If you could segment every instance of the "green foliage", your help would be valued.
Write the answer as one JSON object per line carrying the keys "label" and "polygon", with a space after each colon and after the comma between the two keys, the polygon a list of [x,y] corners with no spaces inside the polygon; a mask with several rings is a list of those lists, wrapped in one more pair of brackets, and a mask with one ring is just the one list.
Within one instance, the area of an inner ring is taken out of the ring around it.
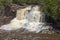
{"label": "green foliage", "polygon": [[18,4],[22,3],[26,3],[28,1],[26,0],[13,0],[13,2]]}
{"label": "green foliage", "polygon": [[36,0],[14,0],[15,3],[36,3],[38,1]]}
{"label": "green foliage", "polygon": [[12,2],[12,0],[0,0],[0,6],[5,4],[6,5],[10,5]]}
{"label": "green foliage", "polygon": [[43,3],[44,7],[43,5],[43,11],[48,15],[54,18],[55,19],[59,19],[60,21],[59,15],[60,17],[60,13],[57,12],[57,11],[60,6],[59,3],[60,5],[60,1],[58,0],[47,0],[43,1]]}
{"label": "green foliage", "polygon": [[0,5],[2,5],[2,1],[4,0],[0,0]]}
{"label": "green foliage", "polygon": [[6,0],[5,3],[6,5],[10,5],[11,4],[13,0]]}

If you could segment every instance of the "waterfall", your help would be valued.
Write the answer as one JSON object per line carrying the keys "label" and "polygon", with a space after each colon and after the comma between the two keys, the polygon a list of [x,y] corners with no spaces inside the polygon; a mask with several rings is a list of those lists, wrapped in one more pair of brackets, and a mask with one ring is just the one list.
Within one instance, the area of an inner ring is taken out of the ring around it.
{"label": "waterfall", "polygon": [[23,9],[18,9],[17,11],[16,18],[19,20],[21,20],[25,18],[25,14],[27,14],[29,9],[30,10],[31,10],[31,6],[29,6]]}
{"label": "waterfall", "polygon": [[40,8],[40,6],[36,5],[37,6],[33,6],[30,12],[28,12],[27,17],[28,22],[29,22],[27,26],[25,28],[26,30],[31,31],[36,31],[37,33],[44,29],[46,29],[45,26],[45,22],[44,24],[45,18],[45,14],[43,13],[39,10]]}
{"label": "waterfall", "polygon": [[17,13],[15,18],[11,20],[12,21],[8,24],[1,26],[0,29],[5,30],[11,31],[12,30],[16,30],[21,28],[25,28],[24,29],[29,31],[30,32],[36,32],[37,33],[45,29],[48,29],[50,27],[45,27],[45,14],[43,13],[39,10],[40,8],[40,6],[36,5],[34,6],[29,6],[25,8],[17,10]]}

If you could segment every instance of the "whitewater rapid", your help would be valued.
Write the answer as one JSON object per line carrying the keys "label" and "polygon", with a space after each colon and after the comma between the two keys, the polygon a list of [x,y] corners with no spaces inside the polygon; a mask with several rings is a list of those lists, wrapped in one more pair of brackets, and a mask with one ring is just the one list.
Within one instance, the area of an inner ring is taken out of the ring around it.
{"label": "whitewater rapid", "polygon": [[45,29],[49,29],[49,27],[46,27],[44,22],[45,20],[45,16],[43,12],[42,14],[39,10],[40,6],[36,5],[32,7],[31,6],[27,7],[26,8],[17,10],[17,14],[15,18],[11,20],[11,22],[9,24],[3,25],[0,27],[0,29],[9,31],[21,29],[22,28],[29,31],[30,32],[36,32],[37,33]]}

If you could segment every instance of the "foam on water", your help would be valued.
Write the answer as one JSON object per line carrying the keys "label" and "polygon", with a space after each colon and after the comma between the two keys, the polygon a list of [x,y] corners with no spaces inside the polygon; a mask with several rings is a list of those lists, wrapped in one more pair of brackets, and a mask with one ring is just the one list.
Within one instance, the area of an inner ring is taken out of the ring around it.
{"label": "foam on water", "polygon": [[[0,29],[5,30],[11,31],[12,30],[16,30],[22,28],[23,28],[31,32],[33,32],[33,31],[37,33],[41,31],[41,30],[48,29],[50,27],[45,27],[45,23],[42,21],[45,21],[45,15],[39,11],[39,6],[33,6],[35,7],[30,8],[32,7],[28,7],[23,10],[19,10],[18,9],[16,18],[12,19],[10,23],[2,26],[1,25]],[[30,10],[30,12],[27,11]],[[26,9],[26,10],[25,11],[25,9]],[[20,12],[19,13],[19,11],[20,11]],[[23,14],[22,15],[22,13],[23,13]],[[20,16],[19,17],[19,15],[20,15]]]}

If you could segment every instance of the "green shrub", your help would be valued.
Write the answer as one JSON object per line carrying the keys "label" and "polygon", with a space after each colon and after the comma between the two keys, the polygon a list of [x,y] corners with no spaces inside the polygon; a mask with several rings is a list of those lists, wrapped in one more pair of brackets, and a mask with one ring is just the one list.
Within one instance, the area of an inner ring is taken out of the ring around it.
{"label": "green shrub", "polygon": [[58,0],[47,0],[43,1],[43,3],[44,7],[43,5],[43,11],[48,15],[54,18],[55,20],[58,19],[60,20],[59,15],[60,17],[60,13],[57,12],[57,11],[60,6],[59,3],[60,5],[60,1]]}

